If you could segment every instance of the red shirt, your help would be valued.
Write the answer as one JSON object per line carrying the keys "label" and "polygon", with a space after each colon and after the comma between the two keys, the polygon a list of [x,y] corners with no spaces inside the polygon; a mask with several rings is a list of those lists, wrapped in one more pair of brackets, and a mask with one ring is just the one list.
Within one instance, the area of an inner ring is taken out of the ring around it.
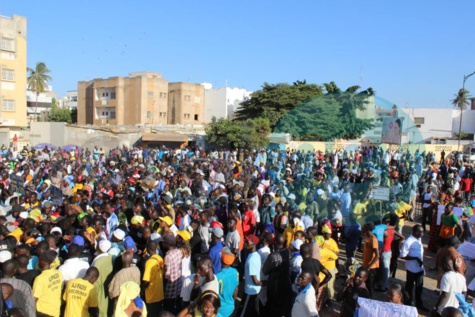
{"label": "red shirt", "polygon": [[470,178],[465,178],[461,179],[461,190],[464,192],[470,192],[471,187],[473,180]]}
{"label": "red shirt", "polygon": [[251,233],[253,226],[255,226],[256,222],[254,213],[252,210],[248,210],[244,212],[242,216],[242,223],[244,237]]}

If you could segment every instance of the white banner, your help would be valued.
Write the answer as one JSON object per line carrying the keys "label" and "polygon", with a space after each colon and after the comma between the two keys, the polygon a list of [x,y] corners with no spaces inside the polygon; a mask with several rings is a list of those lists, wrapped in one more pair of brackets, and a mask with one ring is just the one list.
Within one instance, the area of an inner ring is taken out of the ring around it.
{"label": "white banner", "polygon": [[396,304],[358,297],[358,304],[360,307],[358,313],[358,317],[395,317],[393,316],[402,317],[418,317],[418,313],[416,307]]}

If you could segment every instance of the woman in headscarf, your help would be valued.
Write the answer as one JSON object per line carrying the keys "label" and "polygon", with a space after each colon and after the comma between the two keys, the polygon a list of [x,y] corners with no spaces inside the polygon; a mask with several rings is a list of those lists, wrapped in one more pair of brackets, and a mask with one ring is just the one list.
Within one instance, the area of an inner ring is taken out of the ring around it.
{"label": "woman in headscarf", "polygon": [[120,288],[120,293],[118,298],[115,312],[114,317],[125,317],[140,316],[147,317],[147,310],[143,300],[140,297],[140,286],[134,282],[130,281],[123,284]]}

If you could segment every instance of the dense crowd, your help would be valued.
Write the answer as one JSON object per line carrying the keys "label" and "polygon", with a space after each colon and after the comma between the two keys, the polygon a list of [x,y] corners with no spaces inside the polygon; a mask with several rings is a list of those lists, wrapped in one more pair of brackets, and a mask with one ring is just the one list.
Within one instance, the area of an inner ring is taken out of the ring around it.
{"label": "dense crowd", "polygon": [[[265,149],[208,152],[199,148],[168,149],[164,146],[156,149],[116,148],[106,152],[102,148],[84,149],[2,149],[0,157],[0,236],[1,290],[0,310],[4,316],[203,316],[210,317],[247,316],[317,316],[338,309],[341,317],[354,316],[360,298],[375,298],[378,291],[387,293],[387,301],[396,305],[415,305],[419,311],[455,317],[471,309],[466,300],[467,292],[475,291],[475,241],[471,237],[475,223],[473,189],[474,170],[459,153],[442,153],[437,159],[434,153],[400,151],[375,147],[361,147],[352,151],[338,150],[330,152]],[[435,307],[425,307],[422,300],[425,269],[437,270],[439,298]],[[424,251],[436,252],[436,267],[424,268]],[[403,260],[406,272],[406,283],[399,283],[395,278],[399,260]],[[382,200],[372,197],[381,187],[390,189],[387,198]],[[403,236],[405,220],[415,222],[409,236]],[[430,235],[427,249],[421,243],[424,233]],[[422,207],[421,218],[414,220],[418,206]],[[339,278],[344,286],[336,286]]]}

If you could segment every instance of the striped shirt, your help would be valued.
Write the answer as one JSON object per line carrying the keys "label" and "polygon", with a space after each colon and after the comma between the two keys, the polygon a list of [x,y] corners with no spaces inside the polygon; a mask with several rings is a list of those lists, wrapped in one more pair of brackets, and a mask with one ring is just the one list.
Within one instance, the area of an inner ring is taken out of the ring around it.
{"label": "striped shirt", "polygon": [[120,292],[120,286],[127,282],[132,281],[140,285],[141,282],[140,277],[140,271],[137,267],[133,266],[132,267],[124,268],[119,271],[113,278],[109,286],[108,290],[110,298],[114,298],[119,296]]}
{"label": "striped shirt", "polygon": [[26,317],[36,317],[36,303],[30,285],[24,281],[14,278],[1,278],[0,283],[6,283],[12,285],[13,288],[18,291],[21,292],[25,299],[25,308],[21,307],[26,313]]}
{"label": "striped shirt", "polygon": [[164,260],[165,266],[165,275],[168,280],[165,290],[165,298],[174,298],[180,296],[182,286],[181,271],[182,266],[181,263],[183,256],[181,249],[172,249],[167,252]]}

